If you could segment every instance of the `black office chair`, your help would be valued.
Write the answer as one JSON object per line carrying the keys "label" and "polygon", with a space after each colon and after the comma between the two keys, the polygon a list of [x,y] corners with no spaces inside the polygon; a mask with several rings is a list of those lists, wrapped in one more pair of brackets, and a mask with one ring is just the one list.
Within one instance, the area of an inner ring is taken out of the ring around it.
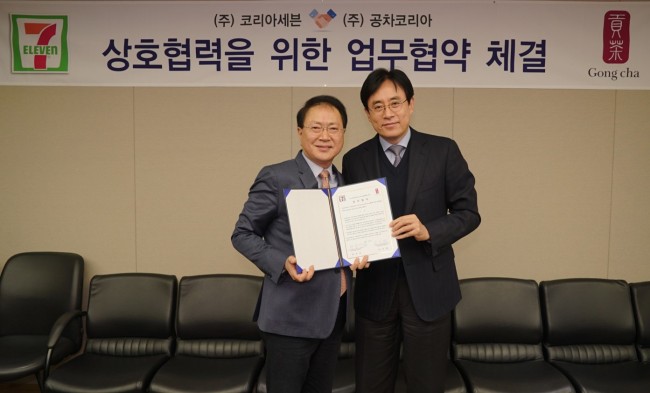
{"label": "black office chair", "polygon": [[153,375],[164,362],[168,360],[172,353],[177,282],[176,277],[169,275],[142,273],[126,273],[122,274],[99,275],[92,278],[89,292],[88,309],[85,315],[87,338],[84,352],[52,371],[44,383],[49,393],[116,393],[146,392]]}
{"label": "black office chair", "polygon": [[0,277],[0,381],[14,380],[34,374],[38,381],[39,387],[43,392],[43,381],[47,376],[50,366],[77,352],[80,348],[82,340],[81,323],[73,323],[64,330],[68,319],[81,309],[83,283],[84,261],[81,256],[73,253],[53,252],[27,252],[12,256],[6,263]]}
{"label": "black office chair", "polygon": [[252,320],[263,278],[255,276],[230,274],[216,274],[183,277],[180,281],[177,323],[176,321],[177,347],[175,355],[157,372],[151,383],[150,393],[181,393],[190,392],[213,393],[247,393],[252,391],[263,363],[263,348],[260,333],[256,323]]}
{"label": "black office chair", "polygon": [[452,340],[453,358],[466,381],[468,392],[549,393],[571,393],[575,391],[569,380],[556,369],[544,360],[542,345],[542,323],[538,287],[536,281],[511,278],[474,278],[460,281],[462,299],[454,311]]}
{"label": "black office chair", "polygon": [[640,359],[645,363],[650,363],[650,281],[649,281],[630,284],[636,320],[637,332],[637,349]]}
{"label": "black office chair", "polygon": [[646,393],[650,391],[650,364],[645,364],[638,361],[635,346],[636,329],[629,287],[625,281],[604,279],[565,279],[540,282],[540,287],[546,336],[544,344],[548,360],[566,374],[573,383],[579,393],[593,392],[630,393]]}

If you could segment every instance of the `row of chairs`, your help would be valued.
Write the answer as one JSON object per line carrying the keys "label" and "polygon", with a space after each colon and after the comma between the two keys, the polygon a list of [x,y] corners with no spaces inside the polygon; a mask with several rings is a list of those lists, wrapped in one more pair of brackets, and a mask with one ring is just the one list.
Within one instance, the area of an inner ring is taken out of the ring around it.
{"label": "row of chairs", "polygon": [[612,393],[635,393],[650,392],[650,282],[628,283],[621,280],[597,279],[567,279],[543,281],[538,284],[532,280],[504,278],[476,278],[461,280],[461,290],[463,298],[454,311],[451,354],[453,362],[462,375],[468,392],[585,393],[589,392]]}
{"label": "row of chairs", "polygon": [[[0,381],[37,373],[42,391],[74,393],[111,392],[265,392],[263,347],[259,332],[251,318],[262,282],[261,277],[222,274],[181,277],[144,273],[99,275],[92,278],[89,287],[87,312],[80,311],[84,259],[75,254],[57,253],[26,253],[11,257],[0,276]],[[650,392],[650,282],[629,284],[624,281],[600,279],[571,279],[540,282],[508,278],[477,278],[461,280],[463,299],[455,309],[446,393],[485,392],[569,393],[574,392]],[[354,318],[346,326],[335,378],[335,393],[354,393]],[[406,392],[408,382],[400,370],[396,392]],[[72,294],[66,304],[55,306],[56,293]],[[85,346],[81,351],[82,316],[85,320]],[[50,367],[71,354],[77,355],[55,367]],[[65,271],[55,271],[53,265],[67,265]]]}
{"label": "row of chairs", "polygon": [[260,335],[252,316],[261,284],[261,277],[241,275],[208,275],[183,277],[178,283],[176,276],[145,273],[97,275],[91,279],[86,322],[86,345],[83,353],[53,370],[45,381],[46,391],[55,393],[128,392],[149,392],[162,393],[185,392],[248,392],[252,390],[263,363],[263,350]]}
{"label": "row of chairs", "polygon": [[[93,276],[89,285],[87,311],[80,310],[82,279],[77,282],[77,276],[83,277],[83,260],[79,255],[62,253],[26,253],[12,257],[4,267],[0,283],[0,381],[36,373],[41,391],[69,393],[116,392],[252,392],[263,364],[263,348],[260,333],[252,317],[263,279],[257,276],[220,274],[183,277],[179,282],[176,276],[150,273],[128,273]],[[66,310],[49,309],[55,302],[50,301],[56,289],[47,281],[60,281],[69,284],[68,293],[72,290],[74,300]],[[69,261],[74,267],[73,279],[60,280],[61,276],[71,274],[71,268],[58,270],[52,266],[68,265]],[[25,348],[25,337],[38,335],[38,339]],[[50,329],[43,330],[39,319],[50,321]],[[27,354],[33,358],[28,369],[23,363]],[[50,367],[70,354],[74,354],[56,367]],[[20,326],[10,326],[12,322],[21,318]],[[68,340],[76,344],[62,348]],[[82,337],[86,343],[79,352]],[[64,316],[51,318],[57,312]],[[86,333],[82,336],[81,321]]]}

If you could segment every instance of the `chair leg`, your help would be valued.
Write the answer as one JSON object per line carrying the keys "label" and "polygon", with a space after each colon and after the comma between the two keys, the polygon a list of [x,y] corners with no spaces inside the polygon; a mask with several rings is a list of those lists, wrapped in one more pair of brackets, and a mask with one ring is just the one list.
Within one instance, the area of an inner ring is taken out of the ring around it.
{"label": "chair leg", "polygon": [[42,372],[37,372],[35,376],[38,384],[39,390],[42,393],[46,393],[45,387],[44,384],[44,373]]}

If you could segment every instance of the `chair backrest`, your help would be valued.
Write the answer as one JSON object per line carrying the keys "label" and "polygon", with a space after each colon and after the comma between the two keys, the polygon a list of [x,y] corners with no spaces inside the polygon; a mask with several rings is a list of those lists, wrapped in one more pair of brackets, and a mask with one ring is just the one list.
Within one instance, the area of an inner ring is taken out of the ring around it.
{"label": "chair backrest", "polygon": [[160,354],[171,355],[174,331],[173,327],[175,314],[177,280],[175,276],[149,273],[124,273],[120,274],[98,275],[91,279],[86,322],[87,332],[86,352],[119,356],[140,356]]}
{"label": "chair backrest", "polygon": [[640,357],[643,362],[650,362],[650,281],[635,283],[630,284],[636,320],[637,330],[637,347]]}
{"label": "chair backrest", "polygon": [[591,364],[604,363],[613,363],[637,360],[634,344],[636,331],[629,286],[625,281],[619,280],[582,278],[545,281],[540,283],[540,287],[545,333],[544,345],[549,360]]}
{"label": "chair backrest", "polygon": [[252,320],[262,284],[262,277],[238,274],[215,274],[209,275],[188,276],[181,278],[179,286],[178,311],[176,324],[177,342],[177,354],[193,356],[226,358],[237,357],[260,356],[263,352],[261,337],[257,324]]}
{"label": "chair backrest", "polygon": [[453,313],[453,322],[452,343],[454,359],[488,362],[513,362],[543,359],[542,344],[542,325],[537,282],[530,280],[508,278],[473,278],[460,281],[462,299]]}
{"label": "chair backrest", "polygon": [[[0,277],[0,336],[13,335],[48,335],[57,318],[65,312],[81,309],[84,269],[84,260],[80,255],[72,253],[56,252],[27,252],[14,255],[6,263]],[[67,330],[65,335],[76,343],[80,344],[80,322]]]}

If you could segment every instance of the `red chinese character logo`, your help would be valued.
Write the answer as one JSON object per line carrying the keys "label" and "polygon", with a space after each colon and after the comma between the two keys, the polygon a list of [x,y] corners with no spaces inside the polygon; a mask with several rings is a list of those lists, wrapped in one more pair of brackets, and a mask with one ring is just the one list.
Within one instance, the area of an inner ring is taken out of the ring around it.
{"label": "red chinese character logo", "polygon": [[626,11],[608,11],[605,15],[604,19],[603,34],[603,62],[610,64],[623,64],[627,62],[629,58],[630,36],[630,14]]}

